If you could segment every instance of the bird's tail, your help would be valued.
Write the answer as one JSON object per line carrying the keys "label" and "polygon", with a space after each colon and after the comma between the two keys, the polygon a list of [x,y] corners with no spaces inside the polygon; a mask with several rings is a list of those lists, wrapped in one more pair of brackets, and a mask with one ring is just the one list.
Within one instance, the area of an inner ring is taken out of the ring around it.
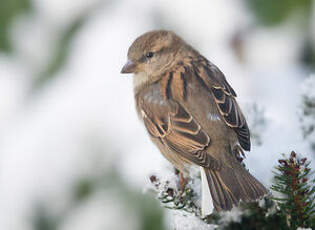
{"label": "bird's tail", "polygon": [[[203,216],[207,215],[211,213],[211,206],[217,211],[226,210],[230,210],[234,205],[238,205],[239,201],[241,200],[245,202],[248,202],[256,200],[269,192],[256,178],[255,178],[244,168],[242,166],[235,168],[223,167],[219,170],[213,170],[205,168],[201,168],[202,190],[202,214]],[[207,186],[210,190],[206,191]],[[211,197],[209,197],[211,193]]]}

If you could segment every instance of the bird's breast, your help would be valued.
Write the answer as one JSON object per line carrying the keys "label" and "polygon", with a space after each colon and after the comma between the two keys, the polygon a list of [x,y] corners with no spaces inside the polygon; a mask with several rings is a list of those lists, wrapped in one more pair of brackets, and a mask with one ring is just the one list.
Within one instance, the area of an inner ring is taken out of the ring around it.
{"label": "bird's breast", "polygon": [[141,113],[141,110],[145,110],[145,114],[146,113],[151,117],[156,117],[154,116],[161,117],[166,117],[164,116],[168,114],[169,109],[169,105],[161,94],[160,86],[156,83],[155,83],[144,89],[136,96],[136,100],[138,113]]}

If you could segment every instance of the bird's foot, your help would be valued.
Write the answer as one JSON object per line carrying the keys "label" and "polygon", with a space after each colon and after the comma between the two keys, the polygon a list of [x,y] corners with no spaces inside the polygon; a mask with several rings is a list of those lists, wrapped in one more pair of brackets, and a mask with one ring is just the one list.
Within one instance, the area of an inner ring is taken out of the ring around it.
{"label": "bird's foot", "polygon": [[185,191],[186,186],[188,182],[188,181],[184,176],[182,172],[180,172],[179,175],[179,179],[180,191],[180,195],[182,195]]}

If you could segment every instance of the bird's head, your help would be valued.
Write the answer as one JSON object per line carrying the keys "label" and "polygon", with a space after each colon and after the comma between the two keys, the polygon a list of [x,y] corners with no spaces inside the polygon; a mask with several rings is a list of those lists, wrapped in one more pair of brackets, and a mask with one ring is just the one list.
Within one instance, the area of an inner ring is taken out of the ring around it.
{"label": "bird's head", "polygon": [[174,32],[161,30],[159,31],[154,31],[148,32],[142,35],[135,40],[130,47],[128,51],[128,60],[122,69],[121,73],[126,73],[145,74],[145,75],[153,78],[160,75],[166,71],[171,68],[175,61],[177,53],[181,46],[183,42]]}

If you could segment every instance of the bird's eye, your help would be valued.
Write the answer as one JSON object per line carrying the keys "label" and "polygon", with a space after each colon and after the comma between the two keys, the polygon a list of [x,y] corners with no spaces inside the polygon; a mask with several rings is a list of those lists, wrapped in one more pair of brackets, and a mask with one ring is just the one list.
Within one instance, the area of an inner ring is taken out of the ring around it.
{"label": "bird's eye", "polygon": [[147,58],[152,58],[154,54],[153,52],[148,52],[146,55]]}

